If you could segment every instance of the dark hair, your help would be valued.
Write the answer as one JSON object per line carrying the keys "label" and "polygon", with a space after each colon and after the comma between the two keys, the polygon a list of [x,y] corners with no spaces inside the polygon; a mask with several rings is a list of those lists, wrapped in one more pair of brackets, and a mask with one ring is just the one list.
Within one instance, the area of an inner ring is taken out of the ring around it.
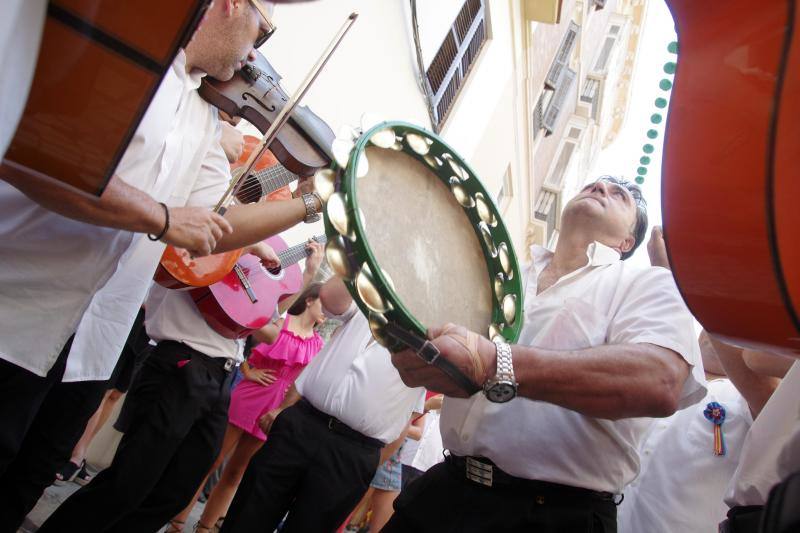
{"label": "dark hair", "polygon": [[625,188],[630,192],[633,198],[636,209],[636,218],[633,230],[633,236],[635,240],[633,247],[629,250],[621,254],[621,259],[624,260],[632,256],[635,251],[645,238],[648,225],[647,207],[647,203],[643,196],[641,188],[636,184],[622,178],[608,175],[598,177],[597,181],[601,180],[610,182]]}
{"label": "dark hair", "polygon": [[320,290],[323,284],[319,282],[312,283],[298,296],[296,300],[288,310],[287,313],[296,316],[302,314],[307,309],[307,300],[310,299],[314,300],[319,298]]}

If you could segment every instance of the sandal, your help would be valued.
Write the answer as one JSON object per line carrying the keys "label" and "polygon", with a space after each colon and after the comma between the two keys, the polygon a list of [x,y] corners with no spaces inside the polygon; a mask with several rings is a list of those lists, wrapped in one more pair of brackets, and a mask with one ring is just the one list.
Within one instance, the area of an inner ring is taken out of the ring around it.
{"label": "sandal", "polygon": [[86,460],[84,460],[82,465],[79,471],[74,478],[74,482],[82,486],[86,485],[92,480],[93,476],[88,473]]}
{"label": "sandal", "polygon": [[54,485],[62,486],[74,479],[80,469],[85,465],[85,460],[79,465],[69,460],[55,475]]}
{"label": "sandal", "polygon": [[169,521],[167,527],[163,533],[181,533],[185,524],[185,521],[177,520],[174,519]]}

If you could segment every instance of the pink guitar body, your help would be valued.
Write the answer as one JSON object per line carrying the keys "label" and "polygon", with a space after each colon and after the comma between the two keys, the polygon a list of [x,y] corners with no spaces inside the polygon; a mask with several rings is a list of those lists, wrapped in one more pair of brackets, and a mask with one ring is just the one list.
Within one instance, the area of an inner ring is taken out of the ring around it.
{"label": "pink guitar body", "polygon": [[[275,274],[262,265],[259,258],[248,253],[239,259],[236,267],[221,280],[207,287],[192,289],[191,294],[198,308],[207,322],[217,333],[228,338],[242,338],[267,324],[272,318],[278,303],[283,297],[296,293],[302,286],[302,271],[295,261],[283,267]],[[265,240],[279,256],[289,248],[283,239],[276,235]],[[242,283],[241,275],[246,278],[246,283]]]}

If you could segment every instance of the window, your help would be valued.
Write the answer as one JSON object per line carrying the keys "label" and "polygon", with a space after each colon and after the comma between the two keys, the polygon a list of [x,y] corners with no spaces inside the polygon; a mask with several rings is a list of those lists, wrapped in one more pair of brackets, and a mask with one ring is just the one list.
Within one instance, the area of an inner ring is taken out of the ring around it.
{"label": "window", "polygon": [[581,92],[580,101],[589,104],[590,108],[590,114],[591,118],[597,121],[599,102],[600,80],[591,77],[587,77]]}
{"label": "window", "polygon": [[551,100],[544,113],[542,124],[548,135],[554,133],[557,120],[560,113],[566,102],[566,98],[575,80],[576,72],[569,68],[564,71]]}
{"label": "window", "polygon": [[621,28],[620,25],[611,25],[599,54],[595,62],[593,70],[596,72],[604,71],[606,68],[614,46],[617,40]]}
{"label": "window", "polygon": [[570,126],[568,133],[558,150],[551,170],[543,184],[543,189],[558,193],[563,189],[564,180],[568,170],[572,157],[575,152],[580,141],[582,130],[574,126]]}
{"label": "window", "polygon": [[510,204],[514,194],[512,177],[510,164],[507,168],[503,178],[503,183],[497,197],[497,205],[502,215],[506,210]]}
{"label": "window", "polygon": [[556,227],[558,212],[558,194],[551,191],[542,190],[538,196],[535,208],[535,218],[546,224],[546,229],[545,242],[549,242]]}
{"label": "window", "polygon": [[556,89],[561,78],[564,70],[568,67],[570,58],[577,42],[577,38],[580,27],[573,21],[571,21],[561,43],[552,63],[545,80],[545,86],[551,89]]}
{"label": "window", "polygon": [[453,104],[461,86],[486,40],[486,21],[484,0],[466,0],[426,72],[426,77],[430,92],[434,118],[434,125],[438,132]]}

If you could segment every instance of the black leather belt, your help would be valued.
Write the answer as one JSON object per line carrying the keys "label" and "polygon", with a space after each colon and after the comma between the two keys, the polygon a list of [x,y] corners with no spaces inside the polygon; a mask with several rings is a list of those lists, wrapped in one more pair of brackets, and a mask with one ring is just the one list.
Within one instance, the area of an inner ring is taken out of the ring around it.
{"label": "black leather belt", "polygon": [[304,411],[321,420],[327,427],[331,431],[361,443],[367,446],[377,448],[382,448],[385,444],[378,439],[366,436],[350,427],[337,419],[319,410],[303,397],[296,405]]}
{"label": "black leather belt", "polygon": [[581,499],[591,499],[615,502],[615,494],[608,492],[599,492],[588,489],[517,477],[509,474],[500,469],[489,459],[482,457],[458,456],[446,453],[446,462],[454,471],[471,481],[489,487],[516,487],[528,489],[536,493],[534,497],[537,504],[545,504],[549,500],[555,500],[559,501]]}

